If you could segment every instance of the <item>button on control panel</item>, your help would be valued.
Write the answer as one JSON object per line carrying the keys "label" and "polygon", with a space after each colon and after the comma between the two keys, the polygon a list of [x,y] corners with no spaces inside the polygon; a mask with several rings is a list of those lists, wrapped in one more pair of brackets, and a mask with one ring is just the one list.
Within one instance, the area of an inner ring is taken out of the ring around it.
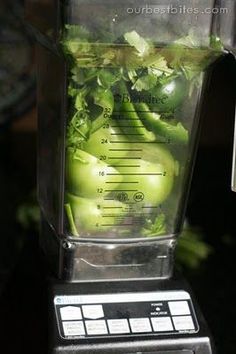
{"label": "button on control panel", "polygon": [[195,333],[199,331],[198,324],[190,295],[184,291],[161,291],[163,292],[123,293],[109,294],[87,295],[69,295],[55,296],[54,303],[59,333],[62,338],[71,340],[103,337],[150,336],[183,334],[190,333]]}

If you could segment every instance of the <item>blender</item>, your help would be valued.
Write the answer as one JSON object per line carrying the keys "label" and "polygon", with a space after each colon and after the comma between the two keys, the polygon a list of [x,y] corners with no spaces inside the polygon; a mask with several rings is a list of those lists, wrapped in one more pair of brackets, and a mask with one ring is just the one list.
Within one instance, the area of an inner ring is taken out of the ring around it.
{"label": "blender", "polygon": [[39,142],[38,149],[38,194],[42,217],[40,243],[54,276],[50,288],[50,353],[98,353],[209,354],[214,352],[209,332],[203,318],[185,281],[174,273],[174,251],[182,224],[197,144],[201,106],[212,65],[235,48],[235,23],[236,3],[232,0],[225,1],[201,0],[186,1],[171,0],[168,5],[156,0],[150,5],[141,0],[116,1],[112,0],[68,0],[62,1],[26,0],[26,16],[37,38]]}

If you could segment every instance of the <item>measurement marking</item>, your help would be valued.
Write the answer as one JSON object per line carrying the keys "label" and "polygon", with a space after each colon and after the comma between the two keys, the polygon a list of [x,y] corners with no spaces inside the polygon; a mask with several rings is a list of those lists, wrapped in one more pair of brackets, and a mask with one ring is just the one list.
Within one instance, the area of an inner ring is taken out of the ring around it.
{"label": "measurement marking", "polygon": [[118,120],[132,121],[140,121],[140,119],[138,118],[118,118]]}
{"label": "measurement marking", "polygon": [[133,226],[133,223],[129,224],[103,224],[100,226],[104,227],[108,227],[113,226],[115,227],[116,226],[122,227]]}
{"label": "measurement marking", "polygon": [[125,126],[117,125],[115,126],[111,126],[111,128],[146,128],[142,125],[138,126],[133,125],[131,126]]}
{"label": "measurement marking", "polygon": [[121,152],[119,151],[130,152],[141,152],[144,150],[140,149],[109,149],[109,151],[118,151]]}
{"label": "measurement marking", "polygon": [[129,133],[131,134],[123,133],[111,133],[112,136],[125,136],[123,135],[128,136],[144,136],[144,134],[140,133]]}
{"label": "measurement marking", "polygon": [[127,190],[119,189],[121,190],[115,189],[117,190],[105,190],[105,192],[136,192],[139,190]]}
{"label": "measurement marking", "polygon": [[[167,141],[161,141],[159,142],[155,141],[153,142],[149,141],[151,142],[147,141],[129,141],[129,144],[141,144],[139,143],[144,144],[168,144],[169,146],[169,142]],[[126,141],[110,141],[111,144],[118,143],[124,143],[124,144],[128,142]]]}
{"label": "measurement marking", "polygon": [[112,217],[116,217],[119,215],[115,214],[110,214],[108,215],[102,215],[103,218]]}
{"label": "measurement marking", "polygon": [[144,206],[141,208],[148,209],[157,209],[159,207],[149,206]]}
{"label": "measurement marking", "polygon": [[118,160],[116,159],[122,160],[120,159],[127,160],[131,160],[129,159],[137,160],[135,159],[140,160],[141,160],[141,157],[108,157],[109,159],[113,159]]}
{"label": "measurement marking", "polygon": [[119,174],[115,173],[107,173],[107,175],[111,175],[115,176],[116,175],[120,175],[129,176],[129,175],[133,176],[137,176],[141,175],[146,176],[163,176],[163,174],[161,173],[117,173]]}
{"label": "measurement marking", "polygon": [[[129,211],[127,215],[126,213],[126,217],[134,217],[149,216],[155,216],[158,214],[154,213],[148,213],[136,214],[136,211],[133,212],[133,213]],[[114,216],[116,216],[115,214]]]}
{"label": "measurement marking", "polygon": [[125,112],[132,113],[136,113],[134,112],[139,113],[158,113],[158,111],[153,110],[155,111],[146,110],[144,111],[140,110],[142,111],[134,110],[126,110],[124,111],[113,111],[113,115],[114,113],[118,114],[127,113]]}
{"label": "measurement marking", "polygon": [[154,216],[158,215],[155,213],[142,213],[141,215]]}
{"label": "measurement marking", "polygon": [[108,181],[104,183],[109,184],[118,184],[116,183],[123,184],[139,184],[139,182],[138,181],[130,182],[123,182],[125,181],[121,182],[110,182]]}
{"label": "measurement marking", "polygon": [[123,209],[123,207],[103,207],[103,209]]}
{"label": "measurement marking", "polygon": [[[102,215],[102,217],[107,218],[112,217],[114,217],[118,218],[120,214],[107,214],[105,215],[106,214]],[[126,214],[126,216],[130,216],[128,215]]]}
{"label": "measurement marking", "polygon": [[139,165],[108,165],[108,167],[116,168],[117,167],[123,167],[134,168],[138,168],[142,166]]}

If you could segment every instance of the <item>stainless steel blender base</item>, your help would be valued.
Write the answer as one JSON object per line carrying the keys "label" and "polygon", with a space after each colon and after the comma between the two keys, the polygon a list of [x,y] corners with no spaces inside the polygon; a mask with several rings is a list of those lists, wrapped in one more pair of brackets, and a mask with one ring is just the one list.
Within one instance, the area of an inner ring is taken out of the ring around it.
{"label": "stainless steel blender base", "polygon": [[97,282],[124,281],[149,279],[167,279],[171,277],[173,272],[174,256],[174,252],[176,244],[176,237],[173,235],[156,239],[148,239],[144,241],[136,242],[113,242],[94,242],[84,241],[79,238],[68,239],[59,237],[50,225],[46,221],[42,216],[41,223],[40,244],[49,264],[50,269],[57,278],[69,282]]}

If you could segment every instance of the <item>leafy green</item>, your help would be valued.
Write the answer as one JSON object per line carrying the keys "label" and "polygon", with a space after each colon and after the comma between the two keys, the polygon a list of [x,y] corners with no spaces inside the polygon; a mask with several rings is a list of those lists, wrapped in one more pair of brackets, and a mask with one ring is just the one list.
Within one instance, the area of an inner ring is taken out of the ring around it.
{"label": "leafy green", "polygon": [[81,89],[77,90],[70,87],[69,93],[74,99],[74,105],[75,111],[68,125],[67,130],[67,146],[79,147],[82,141],[88,138],[91,125],[91,122],[89,118],[89,114],[88,105],[86,101],[86,97],[88,93],[88,89],[85,87]]}
{"label": "leafy green", "polygon": [[185,225],[182,233],[180,236],[177,249],[176,256],[177,261],[181,266],[185,266],[189,268],[195,269],[199,267],[203,261],[207,259],[212,252],[212,248],[208,244],[203,241],[203,236],[202,231],[197,228],[190,227],[189,225]]}
{"label": "leafy green", "polygon": [[99,71],[97,75],[97,81],[100,86],[106,89],[110,89],[116,82],[120,80],[121,76],[121,74],[120,73],[116,73],[116,74],[110,71],[103,69]]}
{"label": "leafy green", "polygon": [[34,226],[35,224],[36,226],[39,221],[40,216],[40,212],[39,207],[37,203],[32,203],[26,202],[19,207],[17,211],[17,217],[16,215],[17,220],[22,226],[25,229],[29,229],[32,225]]}
{"label": "leafy green", "polygon": [[156,75],[156,77],[162,76],[164,74],[165,76],[169,76],[173,74],[174,70],[169,67],[166,60],[163,56],[159,54],[155,51],[154,51],[146,58],[145,59],[145,64],[148,69],[148,72]]}
{"label": "leafy green", "polygon": [[175,46],[176,44],[183,47],[182,48],[186,47],[189,48],[198,48],[199,46],[199,39],[194,33],[194,31],[190,30],[188,35],[181,38],[180,38],[174,42]]}
{"label": "leafy green", "polygon": [[159,235],[162,235],[166,233],[166,218],[164,214],[163,213],[159,215],[158,215],[154,221],[153,223],[151,220],[147,220],[146,222],[146,226],[143,228],[142,233],[144,236],[149,237],[155,237]]}
{"label": "leafy green", "polygon": [[89,42],[91,35],[90,37],[90,33],[85,27],[71,24],[66,24],[65,27],[65,33],[63,41],[63,43],[75,39],[78,43],[78,39],[80,41],[84,41]]}
{"label": "leafy green", "polygon": [[216,36],[212,35],[210,38],[210,44],[211,48],[217,51],[223,51],[224,49],[223,43],[222,42],[220,38]]}
{"label": "leafy green", "polygon": [[94,103],[98,106],[102,108],[102,113],[97,116],[97,117],[92,124],[91,129],[91,133],[95,132],[100,128],[110,119],[114,106],[114,97],[112,92],[108,89],[104,89],[100,87],[97,87],[91,94],[94,100]]}
{"label": "leafy green", "polygon": [[74,219],[71,207],[69,203],[66,203],[65,205],[65,209],[67,216],[70,227],[70,231],[71,231],[73,235],[78,236],[79,236],[79,234],[77,230],[76,226],[74,222]]}
{"label": "leafy green", "polygon": [[140,91],[145,90],[147,91],[155,87],[157,83],[157,76],[152,73],[141,76],[134,82],[134,83],[132,87],[133,90]]}
{"label": "leafy green", "polygon": [[127,42],[137,50],[139,56],[143,57],[144,56],[149,53],[150,47],[146,40],[143,39],[136,31],[132,31],[125,34],[124,37]]}

